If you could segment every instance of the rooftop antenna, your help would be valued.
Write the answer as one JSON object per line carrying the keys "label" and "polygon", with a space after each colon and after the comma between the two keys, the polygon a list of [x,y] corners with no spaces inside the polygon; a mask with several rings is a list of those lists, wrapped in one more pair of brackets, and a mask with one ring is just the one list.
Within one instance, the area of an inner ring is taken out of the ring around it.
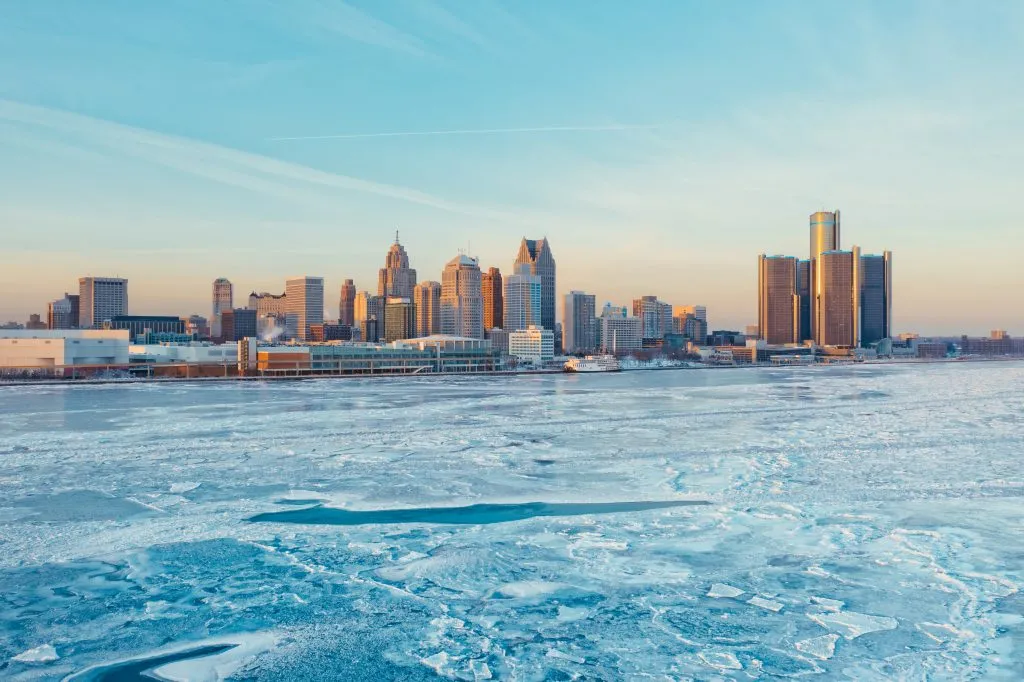
{"label": "rooftop antenna", "polygon": [[396,227],[395,236],[395,243],[398,244],[399,242],[399,232],[397,228]]}

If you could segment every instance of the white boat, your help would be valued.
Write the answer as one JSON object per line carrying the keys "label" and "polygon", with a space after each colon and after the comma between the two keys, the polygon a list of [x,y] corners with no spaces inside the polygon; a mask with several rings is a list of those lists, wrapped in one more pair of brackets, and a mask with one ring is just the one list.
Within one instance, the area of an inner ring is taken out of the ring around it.
{"label": "white boat", "polygon": [[598,356],[588,356],[584,358],[571,358],[565,363],[564,368],[565,372],[582,373],[618,371],[621,369],[619,362],[614,356],[608,355],[600,355]]}

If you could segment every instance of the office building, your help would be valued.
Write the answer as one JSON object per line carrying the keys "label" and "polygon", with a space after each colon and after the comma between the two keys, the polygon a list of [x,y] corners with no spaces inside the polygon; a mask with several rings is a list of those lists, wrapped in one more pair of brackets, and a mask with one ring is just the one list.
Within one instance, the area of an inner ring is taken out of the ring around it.
{"label": "office building", "polygon": [[508,354],[520,362],[541,366],[554,359],[554,331],[536,325],[532,325],[527,328],[508,332]]}
{"label": "office building", "polygon": [[824,345],[824,335],[822,305],[823,276],[819,263],[819,256],[826,252],[838,251],[841,247],[840,240],[840,214],[838,210],[833,212],[821,211],[810,215],[810,252],[809,256],[810,264],[811,292],[810,319],[813,338],[818,345]]}
{"label": "office building", "polygon": [[79,279],[79,320],[78,327],[82,329],[100,329],[105,321],[117,316],[126,314],[128,297],[127,292],[128,283],[126,279],[116,278],[84,277]]}
{"label": "office building", "polygon": [[359,340],[370,342],[377,342],[381,334],[385,312],[385,298],[364,291],[357,294],[354,301],[354,321],[353,330],[358,330]]}
{"label": "office building", "polygon": [[25,329],[32,330],[43,330],[47,329],[47,322],[43,320],[40,314],[30,314],[29,319],[25,324]]}
{"label": "office building", "polygon": [[284,318],[287,313],[286,294],[284,293],[277,295],[266,292],[257,293],[253,292],[249,294],[248,308],[256,311],[258,320],[269,316]]}
{"label": "office building", "polygon": [[226,311],[234,309],[233,300],[233,285],[227,278],[218,278],[213,282],[212,289],[212,315],[210,319],[213,337],[218,339],[222,337],[221,314]]}
{"label": "office building", "polygon": [[46,325],[48,329],[70,329],[77,328],[80,314],[79,309],[79,295],[65,293],[63,298],[54,301],[48,304],[47,319]]}
{"label": "office building", "polygon": [[159,334],[163,333],[176,334],[185,334],[185,322],[178,316],[141,316],[119,315],[104,322],[104,328],[114,330],[127,330],[132,340],[148,332]]}
{"label": "office building", "polygon": [[416,337],[425,337],[439,334],[441,327],[440,301],[442,288],[440,283],[435,281],[425,281],[417,285],[414,290],[413,302],[415,307],[416,321],[415,333]]}
{"label": "office building", "polygon": [[690,315],[707,324],[708,319],[706,306],[700,305],[689,305],[685,306],[675,306],[672,313],[676,316],[683,316]]}
{"label": "office building", "polygon": [[477,259],[464,255],[460,255],[447,263],[442,276],[442,287],[440,303],[441,311],[441,334],[479,339],[484,339],[483,320],[482,278]]}
{"label": "office building", "polygon": [[320,277],[303,276],[286,279],[286,335],[290,338],[306,341],[310,333],[310,325],[317,324],[323,324],[324,304],[324,280]]}
{"label": "office building", "polygon": [[797,262],[796,291],[799,301],[799,325],[798,342],[813,341],[813,335],[811,323],[811,307],[812,303],[811,286],[811,260],[804,259]]}
{"label": "office building", "polygon": [[238,308],[236,309],[224,310],[220,312],[222,322],[220,339],[226,342],[236,342],[248,337],[258,337],[257,311],[246,308]]}
{"label": "office building", "polygon": [[601,350],[606,353],[621,355],[630,353],[642,349],[643,333],[643,326],[640,318],[628,315],[628,310],[624,307],[614,307],[606,304],[599,322],[601,326]]}
{"label": "office building", "polygon": [[644,296],[633,300],[632,307],[633,316],[641,319],[642,331],[642,338],[649,341],[654,341],[662,339],[666,333],[673,333],[673,309],[671,305],[658,300],[656,296]]}
{"label": "office building", "polygon": [[819,284],[817,322],[819,337],[815,340],[820,346],[856,347],[860,340],[860,272],[861,268],[859,248],[855,246],[852,251],[827,251],[819,254],[817,267]]}
{"label": "office building", "polygon": [[356,293],[356,289],[352,279],[346,279],[340,289],[339,310],[338,323],[343,326],[353,327],[355,323],[354,305]]}
{"label": "office building", "polygon": [[861,308],[861,323],[860,328],[861,344],[866,347],[892,336],[892,253],[887,251],[880,255],[862,255],[861,260],[860,300]]}
{"label": "office building", "polygon": [[415,306],[411,298],[392,297],[387,299],[384,318],[384,342],[389,343],[396,341],[413,338],[416,334],[416,317]]}
{"label": "office building", "polygon": [[[514,273],[518,265],[530,265],[531,274],[541,277],[541,326],[554,331],[556,322],[555,305],[556,279],[556,265],[547,239],[531,240],[523,238],[513,269]],[[505,319],[505,329],[511,329],[509,322]]]}
{"label": "office building", "polygon": [[484,329],[488,330],[497,328],[504,329],[504,296],[503,281],[500,269],[491,266],[488,271],[482,274],[482,291],[484,310]]}
{"label": "office building", "polygon": [[181,318],[185,328],[185,333],[199,340],[209,339],[211,335],[208,320],[204,317],[197,314],[193,314],[186,318]]}
{"label": "office building", "polygon": [[798,344],[800,329],[800,307],[797,292],[797,259],[789,256],[767,256],[763,254],[758,257],[758,319],[757,332],[759,337],[771,345]]}
{"label": "office building", "polygon": [[563,346],[564,352],[569,354],[580,353],[584,354],[593,352],[596,348],[597,337],[596,300],[594,295],[587,294],[581,291],[572,291],[565,295],[563,317]]}
{"label": "office building", "polygon": [[517,264],[514,269],[514,274],[505,278],[504,287],[504,310],[503,319],[506,330],[511,331],[526,329],[531,326],[541,326],[543,297],[542,278],[533,274],[530,264]]}
{"label": "office building", "polygon": [[385,267],[379,270],[378,283],[378,295],[387,298],[395,297],[400,298],[413,299],[413,290],[416,284],[416,271],[410,268],[408,256],[404,248],[400,243],[396,232],[395,239],[386,256]]}
{"label": "office building", "polygon": [[311,325],[310,330],[311,342],[351,341],[352,336],[352,331],[350,327],[346,325],[334,324],[322,324],[318,325]]}

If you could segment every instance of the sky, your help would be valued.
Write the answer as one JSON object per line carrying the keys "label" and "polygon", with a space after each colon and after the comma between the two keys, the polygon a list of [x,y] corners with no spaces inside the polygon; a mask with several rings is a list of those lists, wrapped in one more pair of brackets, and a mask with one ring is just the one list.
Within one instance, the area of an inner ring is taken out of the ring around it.
{"label": "sky", "polygon": [[283,291],[285,277],[302,274],[325,276],[328,316],[333,318],[343,278],[371,291],[397,229],[421,280],[439,280],[443,264],[464,250],[487,266],[510,270],[522,237],[547,237],[558,265],[558,294],[580,289],[621,305],[648,293],[678,305],[707,304],[711,327],[741,329],[756,321],[757,257],[760,253],[807,256],[809,213],[841,209],[843,247],[894,251],[894,330],[933,334],[984,333],[997,326],[1024,336],[1024,220],[1019,206],[1024,185],[1024,2],[842,1],[571,0],[338,2],[330,0],[0,1],[0,319],[25,320],[87,275],[128,277],[130,314],[210,314],[212,280],[227,276],[235,285],[237,306],[251,290]]}

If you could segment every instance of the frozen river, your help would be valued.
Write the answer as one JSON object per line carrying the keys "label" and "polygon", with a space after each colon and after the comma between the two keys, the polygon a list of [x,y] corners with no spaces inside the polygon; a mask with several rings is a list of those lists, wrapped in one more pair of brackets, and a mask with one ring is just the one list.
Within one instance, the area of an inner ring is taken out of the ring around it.
{"label": "frozen river", "polygon": [[1024,679],[1024,363],[982,363],[762,370],[705,370],[562,376],[0,388],[0,679],[140,680],[154,674],[170,679],[634,679]]}

